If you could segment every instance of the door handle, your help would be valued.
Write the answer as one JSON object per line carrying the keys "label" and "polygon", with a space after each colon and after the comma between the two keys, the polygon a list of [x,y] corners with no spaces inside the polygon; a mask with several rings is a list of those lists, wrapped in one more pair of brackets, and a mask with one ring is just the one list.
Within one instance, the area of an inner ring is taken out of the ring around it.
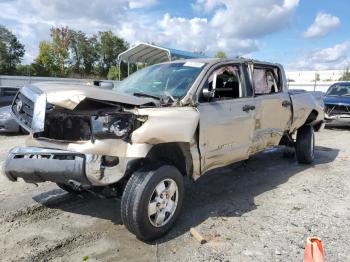
{"label": "door handle", "polygon": [[291,102],[287,100],[285,100],[282,102],[282,106],[285,107],[287,107],[291,106]]}
{"label": "door handle", "polygon": [[251,110],[255,110],[255,106],[249,105],[244,105],[242,109],[243,111],[247,112]]}

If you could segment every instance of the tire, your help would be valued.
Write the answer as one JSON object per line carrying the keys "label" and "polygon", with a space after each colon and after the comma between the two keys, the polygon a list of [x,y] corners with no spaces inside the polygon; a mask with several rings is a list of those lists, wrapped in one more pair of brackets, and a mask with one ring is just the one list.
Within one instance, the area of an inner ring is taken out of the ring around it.
{"label": "tire", "polygon": [[297,161],[302,164],[311,164],[314,160],[314,149],[315,143],[314,128],[309,125],[305,125],[298,129],[295,148]]}
{"label": "tire", "polygon": [[171,165],[154,166],[145,167],[134,172],[130,178],[124,190],[121,202],[121,217],[124,224],[128,230],[141,240],[148,241],[156,239],[167,233],[171,229],[179,215],[182,206],[184,191],[184,184],[183,177],[179,170]]}

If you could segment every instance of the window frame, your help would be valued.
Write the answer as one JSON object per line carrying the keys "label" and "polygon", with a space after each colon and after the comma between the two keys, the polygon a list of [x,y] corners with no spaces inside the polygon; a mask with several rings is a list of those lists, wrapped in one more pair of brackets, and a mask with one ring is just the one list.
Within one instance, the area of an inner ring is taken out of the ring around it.
{"label": "window frame", "polygon": [[[281,69],[277,66],[262,64],[253,64],[253,70],[251,80],[251,84],[253,92],[253,96],[256,97],[258,97],[268,95],[275,95],[283,92],[282,77],[280,70]],[[256,69],[262,69],[272,73],[276,82],[277,88],[278,88],[278,92],[258,94],[256,94],[255,84],[254,77],[254,70]],[[277,76],[276,74],[274,70],[277,70]]]}
{"label": "window frame", "polygon": [[[200,104],[215,103],[227,102],[231,102],[238,99],[253,98],[254,96],[252,86],[250,82],[249,77],[248,65],[244,64],[245,63],[234,62],[230,62],[228,63],[218,64],[211,67],[206,73],[201,84],[200,84],[198,90],[197,88],[196,102]],[[205,87],[209,88],[209,81],[208,83],[209,78],[214,72],[223,67],[227,67],[228,66],[236,66],[239,70],[239,76],[240,86],[242,94],[242,97],[236,98],[231,98],[220,100],[203,101],[202,94],[202,92]]]}

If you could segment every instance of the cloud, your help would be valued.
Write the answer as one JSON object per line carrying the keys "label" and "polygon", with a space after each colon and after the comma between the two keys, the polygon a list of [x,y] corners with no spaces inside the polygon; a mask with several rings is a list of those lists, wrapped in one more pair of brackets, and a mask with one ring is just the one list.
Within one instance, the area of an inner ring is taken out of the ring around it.
{"label": "cloud", "polygon": [[[223,0],[219,1],[216,1],[217,8],[210,24],[217,29],[219,29],[224,33],[232,37],[236,37],[255,38],[264,36],[283,29],[290,23],[294,13],[299,3],[299,0],[252,0],[240,1]],[[209,6],[215,9],[215,4],[211,1]]]}
{"label": "cloud", "polygon": [[138,0],[134,1],[130,1],[129,6],[132,9],[147,7],[154,5],[159,1],[157,0]]}
{"label": "cloud", "polygon": [[210,55],[222,50],[231,56],[238,55],[248,55],[255,51],[259,50],[261,38],[267,35],[280,30],[288,26],[299,3],[299,0],[248,0],[242,1],[220,0],[196,0],[192,8],[201,12],[197,16],[189,17],[174,16],[169,13],[161,14],[149,8],[157,4],[160,0],[76,0],[72,1],[66,0],[5,0],[0,2],[0,24],[8,25],[18,36],[25,45],[27,53],[24,62],[28,63],[30,58],[37,56],[39,41],[49,38],[49,28],[56,26],[68,26],[73,29],[80,30],[90,34],[105,30],[111,30],[131,43],[138,41],[144,41],[191,51],[203,51]]}
{"label": "cloud", "polygon": [[350,64],[349,54],[350,42],[342,42],[344,43],[337,44],[332,47],[321,49],[317,49],[306,52],[298,58],[295,63],[289,63],[288,68],[294,69],[313,70],[341,69],[349,66]]}
{"label": "cloud", "polygon": [[186,18],[172,15],[168,13],[155,23],[152,24],[152,28],[135,23],[124,24],[121,31],[122,36],[130,41],[141,40],[140,36],[148,41],[193,51],[203,51],[209,54],[213,54],[219,50],[223,50],[230,55],[246,55],[258,50],[260,45],[259,39],[267,35],[280,30],[288,26],[299,3],[299,0],[249,0],[243,1],[221,0],[197,0],[192,6],[195,11],[207,15],[204,17],[198,17]]}
{"label": "cloud", "polygon": [[321,12],[317,14],[317,15],[314,22],[310,26],[302,35],[306,38],[316,38],[325,36],[335,29],[339,26],[340,26],[341,22],[339,18],[330,14],[324,13],[325,12]]}

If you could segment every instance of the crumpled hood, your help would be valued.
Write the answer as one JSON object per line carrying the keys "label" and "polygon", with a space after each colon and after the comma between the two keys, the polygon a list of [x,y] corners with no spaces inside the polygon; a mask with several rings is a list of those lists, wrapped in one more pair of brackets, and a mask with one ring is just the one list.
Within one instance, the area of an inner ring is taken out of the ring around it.
{"label": "crumpled hood", "polygon": [[120,103],[135,106],[139,106],[149,104],[155,104],[157,101],[151,98],[138,97],[126,94],[117,93],[116,91],[97,88],[90,86],[86,85],[54,83],[43,83],[33,84],[32,86],[36,87],[46,94],[47,102],[58,106],[72,110],[82,101],[87,98],[104,101]]}
{"label": "crumpled hood", "polygon": [[350,96],[326,96],[325,95],[324,100],[325,105],[341,105],[350,106]]}

